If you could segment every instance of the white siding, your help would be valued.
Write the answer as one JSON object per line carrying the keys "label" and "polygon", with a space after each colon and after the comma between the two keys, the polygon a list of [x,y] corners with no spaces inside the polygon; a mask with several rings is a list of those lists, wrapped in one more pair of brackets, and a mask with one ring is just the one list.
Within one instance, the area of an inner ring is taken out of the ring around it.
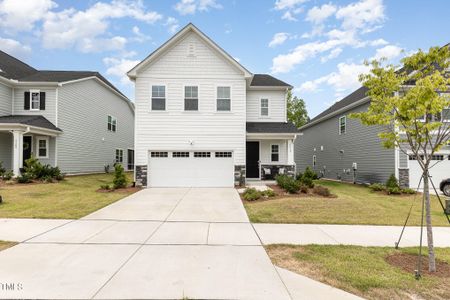
{"label": "white siding", "polygon": [[[50,87],[44,87],[34,86],[30,88],[14,88],[14,108],[13,115],[41,115],[48,119],[51,122],[56,125],[56,88]],[[24,93],[31,90],[39,90],[46,93],[45,110],[34,111],[30,110],[24,110]]]}
{"label": "white siding", "polygon": [[0,116],[9,115],[13,114],[12,113],[12,88],[9,87],[1,83],[0,84]]}
{"label": "white siding", "polygon": [[[286,92],[284,91],[247,90],[247,122],[286,122],[286,98],[285,100]],[[265,98],[269,99],[269,116],[260,116],[260,98]]]}
{"label": "white siding", "polygon": [[[287,141],[285,140],[261,140],[260,143],[260,158],[261,164],[268,164],[279,165],[288,164],[287,157]],[[277,162],[272,162],[271,159],[271,145],[273,145],[274,144],[279,145],[279,161]]]}
{"label": "white siding", "polygon": [[[234,150],[234,164],[241,164],[245,163],[246,82],[243,75],[204,43],[195,34],[190,33],[155,62],[148,66],[136,79],[136,165],[147,165],[148,155],[148,150],[172,150],[176,149],[195,150]],[[166,85],[166,105],[167,111],[150,111],[151,84]],[[184,112],[184,85],[197,85],[199,89],[199,112]],[[231,86],[231,112],[216,112],[216,86]],[[189,45],[194,45],[195,57],[188,57],[188,49]],[[189,141],[193,141],[192,146]]]}
{"label": "white siding", "polygon": [[[58,112],[59,116],[59,127],[64,131],[57,139],[57,148],[58,164],[63,172],[76,173],[103,172],[105,164],[113,164],[115,157],[115,148],[123,149],[124,168],[126,168],[128,148],[133,148],[133,141],[134,131],[133,124],[134,120],[132,110],[124,100],[94,79],[91,79],[70,84],[66,84],[59,88]],[[111,115],[117,118],[117,133],[107,131],[107,115]]]}

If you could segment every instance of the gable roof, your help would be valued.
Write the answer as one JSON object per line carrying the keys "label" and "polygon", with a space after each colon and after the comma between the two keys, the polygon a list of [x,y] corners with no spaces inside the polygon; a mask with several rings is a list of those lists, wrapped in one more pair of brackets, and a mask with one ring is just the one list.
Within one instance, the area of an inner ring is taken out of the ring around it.
{"label": "gable roof", "polygon": [[253,75],[229,54],[224,50],[205,34],[201,31],[194,25],[190,23],[183,28],[168,40],[149,55],[145,59],[139,63],[127,73],[128,77],[131,79],[135,79],[139,71],[144,67],[153,61],[163,53],[171,47],[183,37],[190,32],[196,33],[199,37],[220,54],[235,67],[244,73],[244,76],[249,78]]}
{"label": "gable roof", "polygon": [[270,75],[266,74],[254,74],[251,81],[250,86],[259,87],[283,87],[292,88],[292,86]]}
{"label": "gable roof", "polygon": [[52,123],[44,117],[41,115],[11,115],[7,116],[4,116],[0,117],[0,124],[19,124],[36,127],[62,132],[62,130],[57,127]]}
{"label": "gable roof", "polygon": [[16,80],[22,77],[30,75],[38,71],[37,70],[25,63],[6,53],[0,50],[0,75],[8,79],[12,79]]}

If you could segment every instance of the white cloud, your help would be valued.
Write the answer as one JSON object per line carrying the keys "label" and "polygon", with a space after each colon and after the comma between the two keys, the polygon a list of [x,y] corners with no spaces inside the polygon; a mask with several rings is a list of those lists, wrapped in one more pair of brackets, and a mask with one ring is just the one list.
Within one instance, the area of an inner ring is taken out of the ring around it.
{"label": "white cloud", "polygon": [[388,43],[387,41],[381,38],[379,39],[377,39],[370,42],[370,45],[373,46],[378,46],[387,45]]}
{"label": "white cloud", "polygon": [[332,50],[331,50],[329,54],[326,56],[321,57],[321,62],[324,63],[339,56],[342,53],[343,49],[341,48],[336,48]]}
{"label": "white cloud", "polygon": [[57,7],[56,3],[50,0],[4,0],[0,2],[0,28],[2,28],[8,32],[12,32],[29,31],[33,29],[36,22],[44,18],[50,9]]}
{"label": "white cloud", "polygon": [[177,12],[181,15],[195,14],[198,11],[207,11],[212,8],[217,9],[221,9],[222,5],[218,3],[217,4],[217,0],[181,0],[180,2],[176,3],[174,7]]}
{"label": "white cloud", "polygon": [[21,44],[21,43],[15,40],[6,38],[1,38],[0,36],[0,50],[1,50],[15,57],[21,58],[25,57],[29,54],[31,53],[31,49],[29,46]]}
{"label": "white cloud", "polygon": [[370,68],[364,64],[344,63],[339,63],[337,66],[338,70],[329,74],[311,81],[307,81],[300,85],[300,87],[296,90],[303,92],[316,92],[320,90],[320,85],[325,84],[334,88],[336,97],[341,97],[348,91],[355,89],[360,86],[359,77],[360,74],[363,74],[368,72]]}
{"label": "white cloud", "polygon": [[172,34],[173,34],[177,31],[179,27],[179,23],[177,19],[172,17],[168,17],[164,25],[168,28],[168,32]]}
{"label": "white cloud", "polygon": [[275,3],[275,9],[277,10],[292,9],[296,7],[298,5],[306,2],[310,0],[277,0]]}
{"label": "white cloud", "polygon": [[141,32],[140,28],[137,26],[133,26],[132,31],[135,36],[131,39],[134,41],[142,43],[143,42],[147,40],[150,40],[151,38],[152,37],[148,36]]}
{"label": "white cloud", "polygon": [[133,60],[124,58],[106,57],[103,59],[103,63],[108,67],[105,74],[110,75],[119,78],[121,83],[124,85],[130,84],[131,82],[126,74],[129,71],[141,61],[137,60]]}
{"label": "white cloud", "polygon": [[74,47],[83,52],[96,52],[105,50],[122,49],[126,43],[126,39],[122,37],[108,37],[109,19],[116,19],[128,17],[151,24],[161,19],[161,15],[154,11],[146,11],[142,1],[113,0],[111,3],[98,2],[82,12],[72,8],[57,12],[48,12],[43,24],[41,35],[44,48],[57,48],[61,49]]}
{"label": "white cloud", "polygon": [[335,6],[331,4],[325,4],[320,7],[316,6],[309,10],[307,14],[306,20],[315,24],[319,24],[334,14],[337,10],[336,6]]}
{"label": "white cloud", "polygon": [[387,45],[386,47],[380,48],[376,50],[376,53],[370,60],[376,59],[377,60],[384,58],[388,60],[394,59],[394,58],[398,57],[402,53],[403,49],[397,46],[393,45]]}
{"label": "white cloud", "polygon": [[292,15],[294,14],[289,11],[287,11],[282,15],[281,19],[291,21],[297,21],[299,20]]}
{"label": "white cloud", "polygon": [[352,3],[344,7],[338,9],[336,13],[336,17],[338,20],[342,20],[342,27],[347,30],[351,30],[362,29],[370,31],[371,26],[377,25],[385,20],[384,8],[382,0],[362,0],[356,3]]}
{"label": "white cloud", "polygon": [[284,32],[279,32],[281,33],[276,33],[273,37],[269,44],[269,47],[275,47],[275,46],[283,44],[289,37],[289,34]]}

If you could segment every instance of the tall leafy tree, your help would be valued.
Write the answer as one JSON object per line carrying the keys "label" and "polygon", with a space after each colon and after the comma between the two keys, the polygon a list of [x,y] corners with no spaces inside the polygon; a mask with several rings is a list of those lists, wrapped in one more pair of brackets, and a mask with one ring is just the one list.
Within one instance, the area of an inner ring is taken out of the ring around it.
{"label": "tall leafy tree", "polygon": [[432,157],[438,151],[450,140],[450,114],[448,109],[450,105],[449,89],[450,83],[449,69],[450,61],[450,52],[448,46],[440,48],[436,47],[430,48],[428,52],[420,51],[402,60],[403,65],[400,69],[392,65],[385,65],[384,60],[371,62],[371,71],[365,75],[360,75],[360,80],[368,90],[367,95],[372,99],[368,111],[350,115],[353,117],[358,118],[366,125],[375,125],[382,126],[385,130],[379,134],[384,147],[400,149],[403,153],[412,153],[422,169],[423,195],[427,233],[430,272],[436,272],[430,202],[430,192],[429,171],[433,166]]}
{"label": "tall leafy tree", "polygon": [[289,89],[287,96],[287,117],[290,122],[291,122],[298,128],[302,126],[307,123],[309,119],[305,103],[303,99],[300,99],[296,96],[292,97],[292,93]]}

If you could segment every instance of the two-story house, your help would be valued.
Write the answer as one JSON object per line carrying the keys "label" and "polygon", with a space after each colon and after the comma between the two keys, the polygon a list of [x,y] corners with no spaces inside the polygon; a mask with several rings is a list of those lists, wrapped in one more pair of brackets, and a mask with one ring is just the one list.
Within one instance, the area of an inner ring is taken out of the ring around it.
{"label": "two-story house", "polygon": [[[337,102],[314,118],[308,123],[300,128],[301,136],[295,141],[295,160],[299,169],[303,169],[308,166],[315,170],[319,175],[328,178],[361,183],[384,183],[392,173],[397,177],[401,186],[418,189],[422,174],[422,169],[412,153],[405,153],[397,149],[387,149],[383,147],[378,134],[385,130],[378,126],[366,126],[356,119],[348,118],[351,113],[366,111],[370,104],[370,98],[366,95],[367,88],[361,87],[346,97]],[[429,170],[433,181],[437,187],[441,180],[450,177],[450,145],[444,147],[432,157],[433,167]],[[444,122],[450,122],[450,109],[445,109],[439,117]]]}
{"label": "two-story house", "polygon": [[134,107],[128,98],[97,72],[75,71],[40,71],[5,53],[0,50],[0,160],[7,169],[12,169],[15,175],[19,175],[25,161],[32,156],[38,158],[42,163],[57,166],[65,173],[69,174],[103,172],[106,165],[112,165],[115,161],[123,164],[126,169],[134,170]]}
{"label": "two-story house", "polygon": [[259,179],[279,173],[294,174],[295,170],[293,143],[296,137],[297,129],[292,123],[287,122],[286,103],[286,95],[291,86],[269,75],[251,73],[191,23],[181,30],[131,70],[127,75],[135,82],[136,108],[135,144],[136,156],[136,182],[141,185],[151,187],[230,187],[237,183],[243,184],[246,179]]}

